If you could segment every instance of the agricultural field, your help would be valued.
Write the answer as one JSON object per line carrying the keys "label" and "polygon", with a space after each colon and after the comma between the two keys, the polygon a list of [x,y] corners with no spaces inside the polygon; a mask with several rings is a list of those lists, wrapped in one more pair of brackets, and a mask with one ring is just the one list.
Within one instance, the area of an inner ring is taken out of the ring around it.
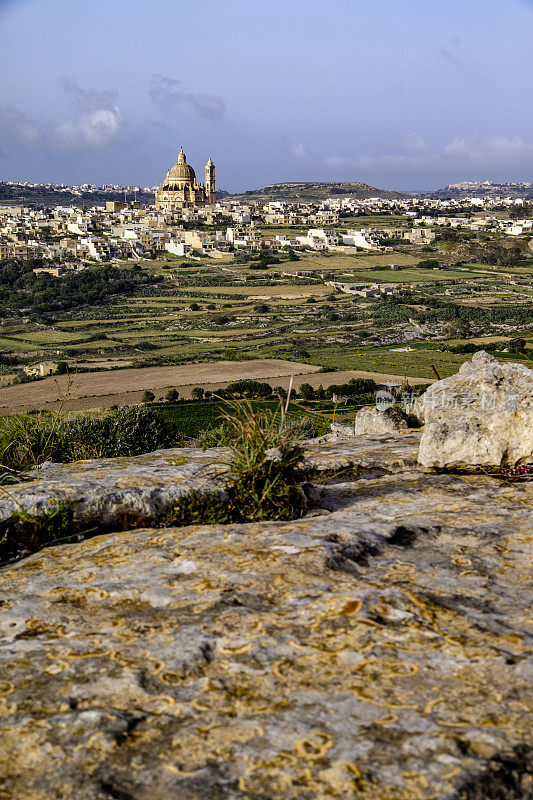
{"label": "agricultural field", "polygon": [[254,361],[200,363],[183,366],[152,367],[98,372],[73,373],[69,375],[52,376],[38,381],[6,387],[0,391],[0,412],[9,413],[34,409],[48,409],[61,407],[66,410],[79,410],[97,407],[108,407],[141,402],[143,392],[149,390],[161,397],[171,388],[179,389],[182,397],[190,397],[192,389],[197,386],[214,391],[224,387],[230,382],[241,379],[271,381],[275,386],[280,385],[280,379],[295,375],[299,381],[304,381],[309,373],[315,372],[318,368],[310,365],[276,360],[253,360]]}
{"label": "agricultural field", "polygon": [[[205,431],[217,427],[223,423],[223,406],[216,402],[198,401],[194,402],[156,404],[152,406],[163,419],[174,423],[181,434],[191,438],[195,438]],[[296,422],[305,417],[315,424],[324,425],[324,421],[322,417],[309,411],[294,403],[289,403],[286,419],[290,422]],[[280,412],[280,402],[273,400],[253,400],[250,404],[255,412],[267,411]],[[324,433],[328,428],[324,426]]]}
{"label": "agricultural field", "polygon": [[[300,253],[296,262],[283,255],[267,269],[258,269],[254,261],[169,259],[163,257],[142,264],[147,279],[128,296],[118,295],[100,305],[26,317],[5,315],[0,326],[0,411],[57,406],[61,396],[69,408],[88,408],[138,402],[145,389],[161,397],[169,387],[178,387],[181,397],[188,397],[194,385],[217,388],[238,377],[255,377],[286,388],[291,374],[306,376],[317,387],[353,377],[375,376],[376,381],[423,383],[452,374],[471,356],[460,347],[485,342],[497,351],[497,357],[531,359],[533,307],[533,262],[515,267],[500,267],[472,262],[452,266],[448,242],[428,254],[415,247],[392,252],[336,253]],[[42,361],[64,362],[70,374],[7,386],[22,376],[22,367]],[[392,294],[368,298],[336,291],[330,282],[390,286]],[[446,325],[456,317],[466,321],[468,330],[457,336],[446,332]],[[520,357],[506,351],[509,339],[519,336],[527,341]],[[437,261],[437,268],[416,265],[429,259]],[[259,366],[253,376],[245,371],[251,363]]]}

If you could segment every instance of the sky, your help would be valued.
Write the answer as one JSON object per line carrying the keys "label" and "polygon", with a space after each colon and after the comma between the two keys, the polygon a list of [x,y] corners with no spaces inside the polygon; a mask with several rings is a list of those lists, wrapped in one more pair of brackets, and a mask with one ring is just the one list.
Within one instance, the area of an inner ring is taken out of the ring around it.
{"label": "sky", "polygon": [[284,181],[362,181],[381,188],[432,190],[460,180],[533,181],[533,0],[328,0],[149,0],[0,0],[0,180],[154,186],[160,183],[182,145],[201,182],[209,155],[216,164],[217,188],[238,192]]}

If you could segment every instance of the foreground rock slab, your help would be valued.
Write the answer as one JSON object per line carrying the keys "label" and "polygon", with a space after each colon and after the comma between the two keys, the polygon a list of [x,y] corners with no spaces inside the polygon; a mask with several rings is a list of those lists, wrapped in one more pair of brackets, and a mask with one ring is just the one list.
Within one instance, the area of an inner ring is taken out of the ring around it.
{"label": "foreground rock slab", "polygon": [[[54,511],[60,503],[73,510],[73,519],[87,527],[116,525],[122,527],[123,520],[157,521],[181,498],[192,492],[215,493],[224,496],[224,475],[228,468],[229,452],[222,448],[214,448],[203,451],[196,448],[173,448],[135,457],[87,460],[69,464],[47,463],[32,473],[31,480],[7,487],[0,487],[0,525],[21,512],[41,517]],[[310,469],[320,472],[351,468],[396,471],[415,464],[420,436],[414,435],[393,440],[388,436],[361,437],[357,443],[311,440],[305,444],[305,464]]]}
{"label": "foreground rock slab", "polygon": [[416,403],[416,409],[425,425],[420,447],[419,460],[421,465],[434,468],[460,468],[474,466],[514,466],[518,463],[533,463],[533,370],[521,364],[501,363],[483,350],[473,355],[471,362],[464,363],[457,374],[433,384]]}
{"label": "foreground rock slab", "polygon": [[193,491],[212,492],[223,492],[223,476],[227,468],[227,452],[220,449],[174,448],[134,457],[87,460],[68,464],[46,463],[31,474],[32,480],[8,487],[0,487],[0,523],[18,512],[23,511],[39,516],[50,512],[60,503],[64,503],[73,509],[75,519],[91,524],[106,525],[126,515],[134,516],[147,520],[156,518],[179,498]]}
{"label": "foreground rock slab", "polygon": [[[78,544],[47,549],[0,572],[0,797],[39,800],[52,798],[154,800],[292,800],[453,800],[532,797],[528,755],[531,751],[531,625],[525,610],[531,607],[532,484],[505,484],[484,476],[435,476],[405,464],[401,471],[350,473],[346,479],[329,478],[315,488],[323,513],[294,522],[144,530],[100,536]],[[324,442],[311,447],[316,462],[350,466],[347,445]],[[389,465],[407,457],[407,445],[390,443]],[[367,446],[367,460],[373,447],[388,450],[385,440]]]}

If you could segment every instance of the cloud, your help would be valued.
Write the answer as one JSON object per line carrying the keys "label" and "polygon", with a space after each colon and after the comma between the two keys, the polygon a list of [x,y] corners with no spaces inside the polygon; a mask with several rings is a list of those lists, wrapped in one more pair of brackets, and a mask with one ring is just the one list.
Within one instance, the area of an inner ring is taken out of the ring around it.
{"label": "cloud", "polygon": [[63,77],[60,82],[63,89],[72,100],[74,111],[74,118],[59,122],[45,118],[33,118],[11,105],[0,106],[0,136],[5,151],[18,150],[34,150],[49,154],[56,154],[103,149],[115,143],[122,134],[124,125],[120,111],[115,102],[116,93],[112,91],[99,92],[80,88],[71,78]]}
{"label": "cloud", "polygon": [[180,81],[165,76],[161,74],[153,74],[151,80],[149,95],[151,100],[160,111],[166,113],[170,107],[181,105],[188,105],[202,116],[214,119],[223,117],[225,113],[225,103],[222,97],[214,95],[193,94],[182,91],[180,87]]}
{"label": "cloud", "polygon": [[296,158],[300,159],[304,159],[308,158],[308,154],[302,141],[299,141],[292,149],[292,153]]}
{"label": "cloud", "polygon": [[68,76],[61,76],[59,80],[60,85],[66,94],[70,97],[78,111],[82,113],[93,112],[102,109],[108,109],[116,106],[117,94],[116,90],[108,90],[100,91],[92,89],[85,89],[76,84],[74,80]]}
{"label": "cloud", "polygon": [[500,176],[502,180],[510,178],[501,177],[512,174],[521,175],[524,181],[533,169],[533,142],[529,142],[517,135],[510,137],[499,135],[486,137],[469,137],[459,136],[439,149],[431,149],[424,140],[417,136],[407,138],[401,151],[394,153],[387,153],[349,157],[334,154],[325,158],[323,164],[329,171],[344,172],[372,173],[394,179],[400,177],[442,175],[458,176],[474,174],[480,177]]}

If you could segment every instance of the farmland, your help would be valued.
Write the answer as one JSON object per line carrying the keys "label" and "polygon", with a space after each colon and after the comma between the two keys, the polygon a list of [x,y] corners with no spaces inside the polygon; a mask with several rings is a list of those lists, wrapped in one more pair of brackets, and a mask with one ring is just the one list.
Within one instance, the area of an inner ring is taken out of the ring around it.
{"label": "farmland", "polygon": [[[471,355],[457,351],[457,345],[484,340],[490,342],[501,358],[513,357],[504,348],[512,336],[523,336],[531,344],[532,263],[516,267],[499,267],[470,262],[452,266],[446,245],[430,255],[439,266],[417,265],[424,259],[416,248],[399,252],[329,253],[302,253],[296,262],[280,256],[280,262],[260,271],[253,262],[239,263],[231,259],[191,261],[161,258],[141,263],[147,279],[127,296],[118,294],[100,305],[76,308],[52,314],[4,316],[0,330],[1,411],[57,406],[60,401],[71,409],[139,402],[144,390],[151,390],[160,398],[169,387],[177,388],[185,398],[196,384],[215,390],[240,377],[255,377],[286,388],[290,375],[309,376],[313,386],[338,382],[339,371],[348,377],[374,375],[377,381],[426,382],[452,374]],[[66,362],[70,374],[7,387],[25,365],[48,360]],[[391,293],[369,298],[335,291],[333,282],[388,286]],[[445,324],[460,316],[471,327],[468,337],[445,336]]]}

